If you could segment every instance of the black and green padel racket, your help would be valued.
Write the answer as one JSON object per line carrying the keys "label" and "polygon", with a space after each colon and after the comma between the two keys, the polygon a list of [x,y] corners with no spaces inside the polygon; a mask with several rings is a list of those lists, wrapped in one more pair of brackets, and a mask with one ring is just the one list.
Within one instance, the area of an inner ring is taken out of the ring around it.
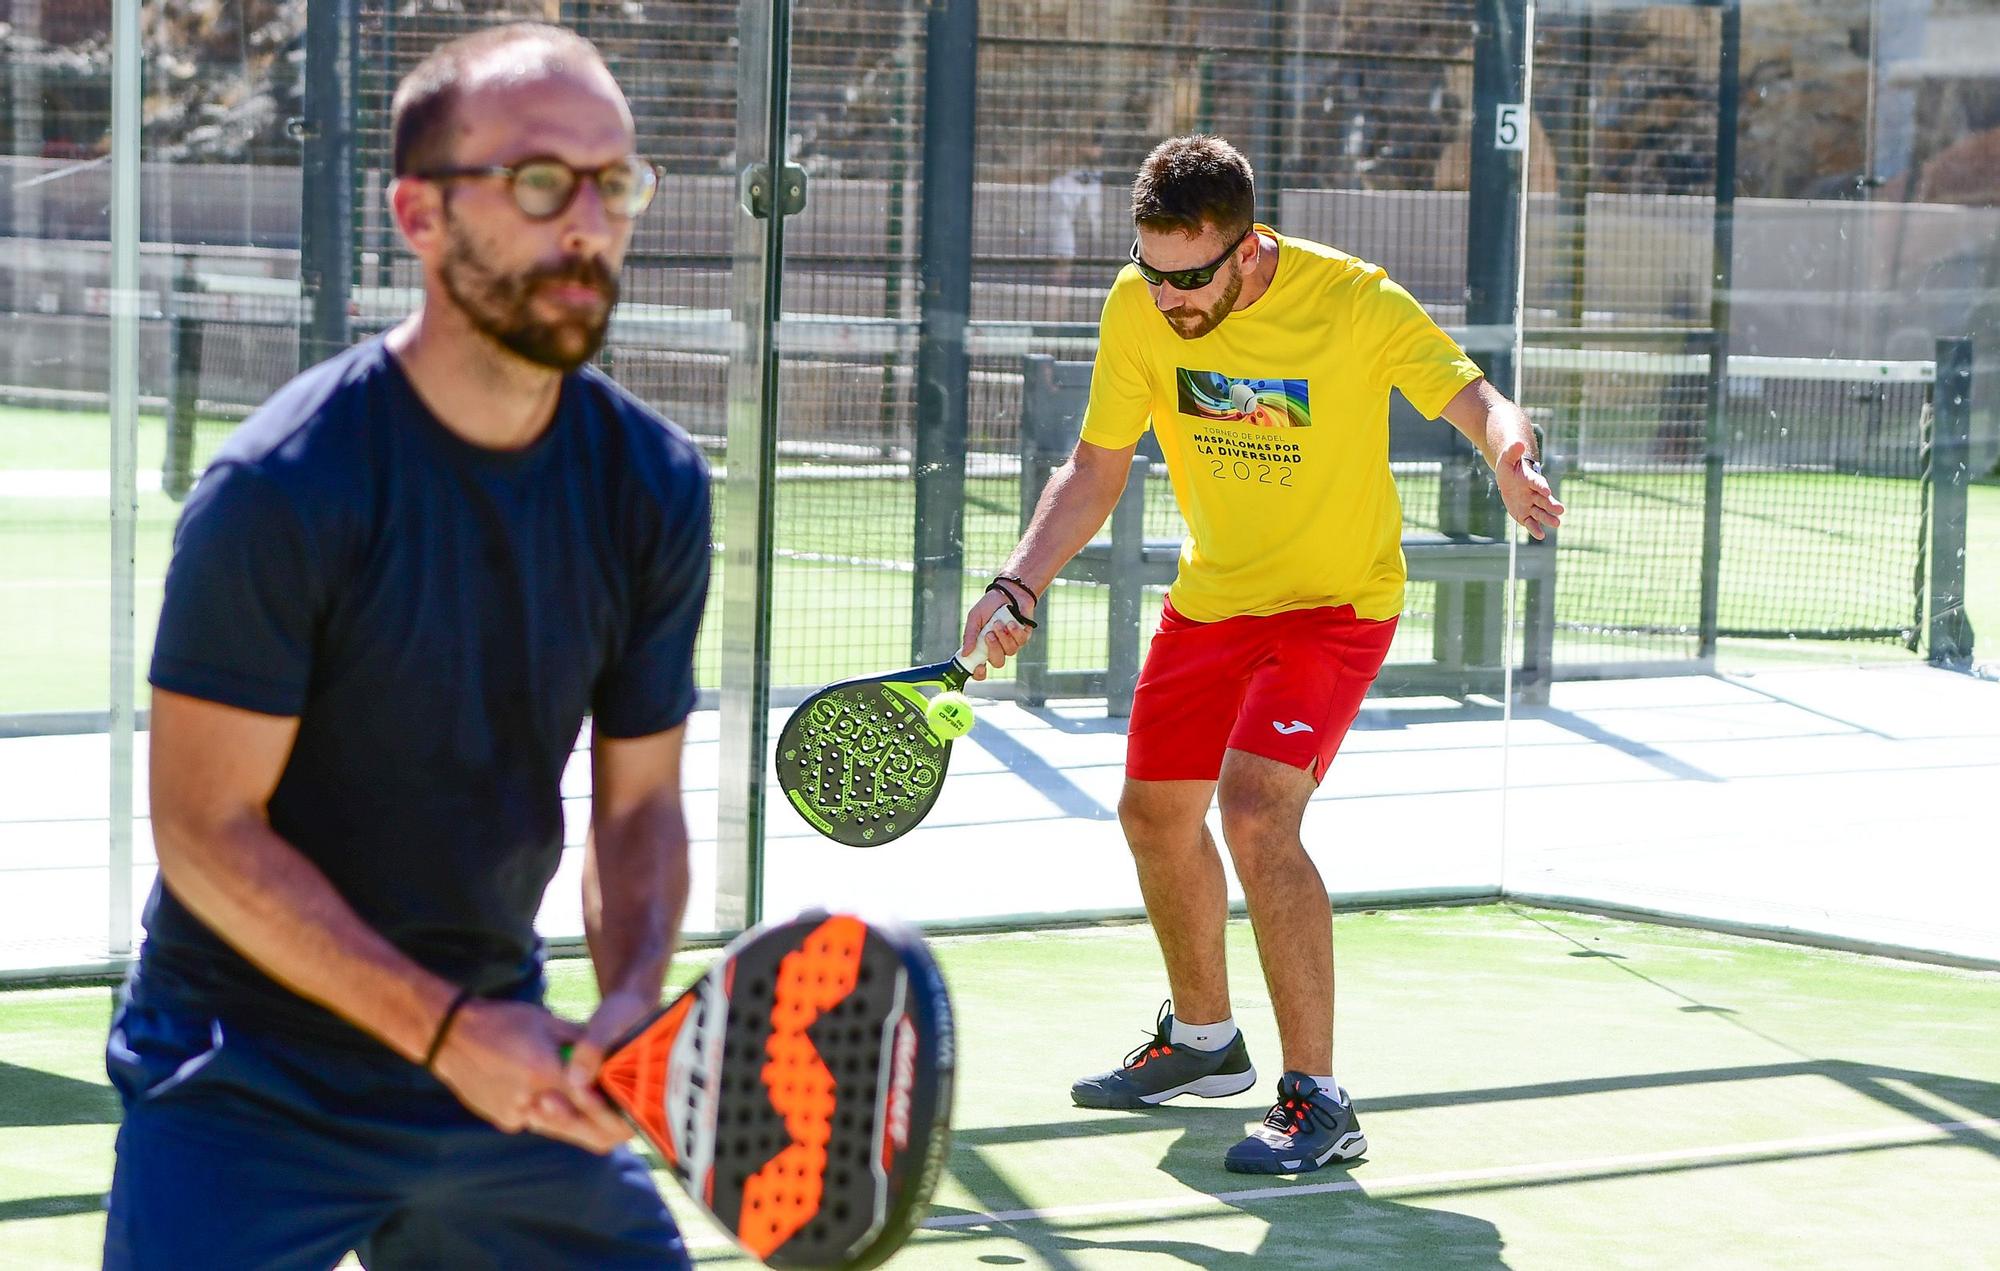
{"label": "black and green padel racket", "polygon": [[938,799],[949,764],[952,739],[971,727],[970,706],[955,696],[987,658],[986,636],[1002,622],[1004,609],[983,629],[971,652],[935,664],[835,683],[814,693],[790,715],[779,736],[775,757],[778,786],[805,821],[823,835],[847,846],[870,847],[890,843],[918,825]]}

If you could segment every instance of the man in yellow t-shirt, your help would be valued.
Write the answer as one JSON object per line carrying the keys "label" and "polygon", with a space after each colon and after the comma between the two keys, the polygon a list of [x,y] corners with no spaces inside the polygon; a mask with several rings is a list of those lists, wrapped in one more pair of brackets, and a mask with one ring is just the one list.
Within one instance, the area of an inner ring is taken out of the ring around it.
{"label": "man in yellow t-shirt", "polygon": [[1132,187],[1136,243],[1104,306],[1089,402],[1076,451],[1044,490],[1027,533],[966,620],[964,647],[1004,607],[1015,617],[987,638],[993,666],[1020,649],[1037,597],[1101,527],[1123,488],[1136,442],[1151,424],[1190,533],[1134,698],[1120,815],[1166,966],[1173,1007],[1158,1018],[1155,1038],[1117,1068],[1074,1084],[1079,1106],[1138,1109],[1188,1094],[1221,1098],[1255,1084],[1246,1042],[1231,1018],[1224,950],[1226,880],[1204,816],[1218,798],[1225,840],[1244,890],[1280,1035],[1284,1072],[1266,1123],[1225,1155],[1235,1172],[1293,1174],[1361,1155],[1367,1147],[1350,1102],[1332,1076],[1333,962],[1328,891],[1299,839],[1304,810],[1385,659],[1404,593],[1400,506],[1388,461],[1388,394],[1398,388],[1419,411],[1457,426],[1489,461],[1507,511],[1539,539],[1563,512],[1537,468],[1528,420],[1381,268],[1256,223],[1251,168],[1225,140],[1195,135],[1162,142],[1144,163]]}

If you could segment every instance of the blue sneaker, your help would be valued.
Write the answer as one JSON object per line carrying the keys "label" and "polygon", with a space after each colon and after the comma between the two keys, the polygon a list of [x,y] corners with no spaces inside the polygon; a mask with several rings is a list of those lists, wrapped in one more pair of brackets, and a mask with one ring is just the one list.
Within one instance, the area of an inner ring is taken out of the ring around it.
{"label": "blue sneaker", "polygon": [[1129,1053],[1121,1067],[1077,1081],[1072,1088],[1073,1102],[1080,1107],[1104,1109],[1135,1109],[1154,1106],[1183,1095],[1217,1098],[1241,1093],[1255,1085],[1256,1073],[1247,1055],[1247,1047],[1240,1029],[1232,1042],[1220,1051],[1206,1051],[1170,1043],[1173,1019],[1167,1003],[1162,1006],[1152,1039]]}
{"label": "blue sneaker", "polygon": [[1261,1174],[1307,1173],[1331,1162],[1355,1159],[1366,1152],[1367,1142],[1344,1090],[1338,1100],[1326,1095],[1311,1077],[1288,1070],[1278,1081],[1278,1098],[1261,1127],[1227,1152],[1224,1163],[1229,1172]]}

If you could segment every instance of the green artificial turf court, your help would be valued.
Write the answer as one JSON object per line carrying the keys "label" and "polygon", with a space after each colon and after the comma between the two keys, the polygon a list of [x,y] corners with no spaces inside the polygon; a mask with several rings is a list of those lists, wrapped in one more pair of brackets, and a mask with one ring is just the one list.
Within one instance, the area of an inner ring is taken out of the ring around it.
{"label": "green artificial turf court", "polygon": [[[1164,988],[1149,930],[1137,925],[942,939],[936,945],[954,992],[962,1039],[955,1143],[928,1224],[890,1265],[895,1268],[1397,1268],[1514,1267],[1970,1268],[2000,1266],[2000,976],[1512,905],[1343,912],[1335,920],[1340,962],[1338,1076],[1354,1095],[1372,1148],[1365,1161],[1292,1179],[1228,1175],[1219,1156],[1265,1110],[1279,1057],[1246,923],[1229,927],[1235,1008],[1263,1077],[1253,1094],[1142,1113],[1087,1112],[1069,1105],[1067,1084],[1143,1041]],[[0,993],[0,1245],[6,1265],[53,1269],[94,1265],[117,1110],[98,1061],[110,990],[97,987]],[[702,1266],[753,1266],[663,1183]],[[566,960],[553,970],[558,1008],[581,1014],[591,998],[587,966]],[[708,954],[677,963],[676,982],[686,982]]]}

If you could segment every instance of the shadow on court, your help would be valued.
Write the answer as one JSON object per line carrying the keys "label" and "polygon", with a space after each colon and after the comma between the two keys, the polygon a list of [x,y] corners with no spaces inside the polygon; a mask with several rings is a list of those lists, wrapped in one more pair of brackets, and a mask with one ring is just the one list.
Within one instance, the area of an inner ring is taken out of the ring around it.
{"label": "shadow on court", "polygon": [[[1415,1206],[1367,1195],[1365,1173],[1331,1167],[1297,1178],[1232,1174],[1222,1168],[1222,1155],[1256,1123],[1257,1111],[1247,1107],[1167,1108],[1114,1119],[1027,1127],[968,1130],[954,1137],[954,1156],[962,1177],[999,1213],[1060,1202],[1020,1195],[1000,1176],[977,1166],[981,1147],[1039,1137],[1055,1141],[1179,1126],[1181,1133],[1160,1160],[1160,1170],[1195,1194],[1204,1194],[1267,1225],[1254,1250],[1228,1249],[1175,1236],[1176,1231],[1196,1232],[1219,1216],[1208,1206],[1145,1214],[1088,1216],[1062,1220],[1059,1228],[1031,1220],[966,1225],[951,1232],[986,1239],[999,1235],[1018,1242],[1038,1266],[1071,1271],[1098,1264],[1100,1254],[1154,1254],[1210,1271],[1264,1271],[1279,1268],[1504,1268],[1501,1232],[1489,1221],[1443,1209]],[[988,1265],[1022,1265],[1023,1259],[992,1253],[978,1259]],[[965,1211],[938,1207],[933,1219],[966,1216]],[[947,1244],[935,1230],[927,1242],[935,1250]],[[1325,1190],[1352,1182],[1354,1191]],[[1305,1197],[1284,1194],[1305,1187]]]}
{"label": "shadow on court", "polygon": [[39,1126],[116,1124],[120,1119],[119,1100],[110,1086],[101,1081],[93,1082],[57,1075],[0,1061],[0,1129]]}
{"label": "shadow on court", "polygon": [[[1413,1268],[1465,1269],[1505,1267],[1501,1232],[1487,1220],[1441,1208],[1410,1205],[1368,1195],[1366,1158],[1347,1167],[1329,1166],[1301,1177],[1237,1175],[1221,1169],[1221,1156],[1257,1122],[1255,1108],[1195,1108],[1135,1116],[1166,1115],[1188,1122],[1185,1131],[1162,1158],[1161,1170],[1190,1189],[1215,1194],[1231,1207],[1268,1223],[1259,1247],[1251,1253],[1225,1253],[1196,1245],[1179,1251],[1168,1242],[1113,1240],[1101,1242],[1105,1248],[1157,1249],[1183,1257],[1192,1266],[1242,1271],[1258,1268]],[[1231,1193],[1322,1188],[1352,1183],[1355,1189],[1297,1196],[1231,1197]]]}
{"label": "shadow on court", "polygon": [[[1015,1241],[1033,1264],[1063,1271],[1084,1271],[1103,1253],[1151,1253],[1215,1271],[1257,1271],[1264,1268],[1488,1268],[1505,1267],[1503,1234],[1492,1222],[1413,1200],[1564,1186],[1596,1180],[1659,1176],[1880,1151],[1950,1141],[2000,1159],[2000,1139],[1986,1123],[2000,1118],[2000,1084],[1900,1068],[1832,1060],[1718,1067],[1357,1100],[1365,1130],[1370,1116],[1429,1108],[1524,1102],[1662,1088],[1689,1090],[1711,1085],[1805,1077],[1832,1081],[1910,1119],[1908,1133],[1858,1135],[1851,1141],[1805,1139],[1648,1160],[1644,1137],[1632,1143],[1632,1156],[1544,1171],[1531,1166],[1486,1177],[1391,1178],[1363,1160],[1350,1169],[1331,1167],[1295,1178],[1228,1174],[1221,1156],[1256,1120],[1250,1107],[1180,1107],[1036,1125],[970,1128],[954,1135],[952,1168],[991,1214],[1065,1207],[1066,1197],[1026,1194],[984,1160],[985,1149],[1036,1142],[1055,1150],[1107,1136],[1180,1129],[1158,1166],[1189,1193],[1166,1203],[1103,1206],[1103,1211],[975,1222],[978,1214],[939,1206],[931,1217],[951,1225],[924,1233],[932,1250],[948,1247],[951,1235]],[[1221,1218],[1223,1209],[1237,1211],[1267,1224],[1257,1248],[1247,1252],[1176,1238]],[[1392,1187],[1394,1199],[1369,1194],[1370,1172]],[[988,1253],[981,1264],[1020,1265],[1023,1258]]]}
{"label": "shadow on court", "polygon": [[33,1197],[0,1202],[0,1224],[21,1220],[55,1218],[99,1213],[103,1211],[106,1196],[100,1192]]}

